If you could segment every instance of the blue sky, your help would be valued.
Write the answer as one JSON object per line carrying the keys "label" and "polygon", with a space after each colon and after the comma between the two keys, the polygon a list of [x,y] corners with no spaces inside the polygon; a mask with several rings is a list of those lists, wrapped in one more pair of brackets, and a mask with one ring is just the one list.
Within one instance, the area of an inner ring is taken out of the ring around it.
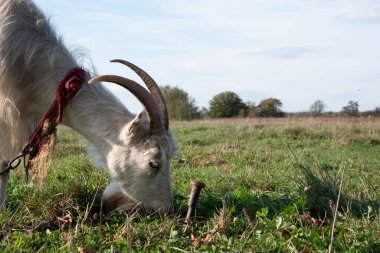
{"label": "blue sky", "polygon": [[[80,0],[35,0],[38,6],[49,16],[58,33],[63,36],[67,45],[72,48],[79,48],[86,58],[85,65],[92,61],[99,74],[120,74],[138,80],[138,78],[124,68],[108,61],[115,58],[126,59],[140,66],[153,76],[159,84],[177,86],[187,91],[196,101],[198,105],[208,107],[209,100],[215,95],[224,91],[234,91],[245,101],[259,102],[267,97],[275,97],[281,100],[285,111],[306,111],[315,100],[320,99],[327,103],[328,110],[339,111],[350,100],[359,101],[360,110],[370,110],[380,105],[380,0],[236,0],[232,1],[216,0],[194,0],[190,1],[176,0],[137,1],[123,0]],[[115,86],[109,86],[134,113],[142,108],[134,98],[125,91]]]}

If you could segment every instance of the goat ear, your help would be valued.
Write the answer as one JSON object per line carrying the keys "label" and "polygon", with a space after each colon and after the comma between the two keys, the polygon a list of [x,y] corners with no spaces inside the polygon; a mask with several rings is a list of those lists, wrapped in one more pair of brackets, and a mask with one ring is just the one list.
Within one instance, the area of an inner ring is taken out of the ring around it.
{"label": "goat ear", "polygon": [[128,133],[134,135],[132,134],[136,134],[141,131],[142,123],[142,119],[141,121],[142,116],[142,112],[140,112],[140,113],[136,115],[136,116],[130,124],[128,131]]}

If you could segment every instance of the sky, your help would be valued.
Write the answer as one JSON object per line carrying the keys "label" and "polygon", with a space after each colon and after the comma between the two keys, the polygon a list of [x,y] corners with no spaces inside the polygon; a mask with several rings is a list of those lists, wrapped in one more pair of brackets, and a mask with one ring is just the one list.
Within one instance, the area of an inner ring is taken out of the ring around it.
{"label": "sky", "polygon": [[[161,85],[177,86],[190,94],[199,107],[208,107],[213,96],[225,91],[233,91],[244,101],[258,104],[261,100],[271,97],[279,98],[283,104],[283,110],[289,112],[309,110],[311,104],[318,99],[324,101],[329,111],[340,111],[350,100],[359,102],[359,109],[363,111],[380,107],[380,1],[376,0],[194,0],[148,0],[144,1],[130,0],[64,0],[34,0],[37,4],[51,20],[58,34],[62,35],[67,46],[78,51],[84,57],[83,64],[88,67],[94,65],[99,74],[115,74],[139,80],[133,72],[127,70],[126,67],[109,61],[116,58],[128,60],[144,69]],[[143,108],[128,92],[114,85],[109,85],[110,89],[123,101],[132,112],[138,112]]]}

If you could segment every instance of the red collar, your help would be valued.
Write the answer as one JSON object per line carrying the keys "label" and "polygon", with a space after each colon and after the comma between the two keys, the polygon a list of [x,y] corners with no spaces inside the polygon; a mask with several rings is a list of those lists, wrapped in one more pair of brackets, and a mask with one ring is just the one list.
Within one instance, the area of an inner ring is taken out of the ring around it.
{"label": "red collar", "polygon": [[[88,73],[84,68],[76,67],[71,70],[66,74],[64,78],[60,83],[56,93],[55,99],[49,109],[36,128],[31,136],[30,135],[28,146],[29,146],[30,154],[28,163],[26,164],[26,168],[30,168],[30,162],[33,158],[37,156],[43,144],[45,138],[52,134],[57,125],[59,125],[62,121],[63,111],[68,103],[77,93],[82,86],[85,81],[88,77]],[[44,129],[44,126],[47,122],[49,126],[49,129]]]}
{"label": "red collar", "polygon": [[[0,171],[0,175],[7,173],[11,170],[16,169],[20,164],[22,159],[24,159],[24,164],[26,176],[26,180],[28,180],[28,170],[31,166],[31,160],[37,156],[43,145],[54,131],[57,125],[61,123],[64,109],[68,103],[75,95],[82,86],[88,76],[87,70],[77,67],[68,72],[60,83],[60,84],[57,90],[55,100],[29,139],[29,142],[18,156],[9,162],[7,167],[4,170]],[[27,163],[26,160],[26,156],[29,155]]]}

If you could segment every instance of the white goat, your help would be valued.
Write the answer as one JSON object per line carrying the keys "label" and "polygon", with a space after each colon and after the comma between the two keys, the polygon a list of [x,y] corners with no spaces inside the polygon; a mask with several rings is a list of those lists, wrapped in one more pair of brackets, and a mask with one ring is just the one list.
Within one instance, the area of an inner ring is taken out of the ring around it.
{"label": "white goat", "polygon": [[[89,141],[98,161],[102,161],[108,166],[111,182],[103,194],[102,200],[107,209],[112,210],[130,209],[140,203],[146,211],[167,210],[171,207],[172,199],[170,164],[176,149],[175,141],[168,127],[168,117],[165,103],[157,85],[146,73],[128,62],[117,60],[134,70],[145,82],[150,92],[131,80],[115,76],[103,76],[93,79],[90,83],[105,81],[115,82],[131,91],[145,107],[145,113],[141,113],[136,116],[132,114],[121,104],[119,100],[100,84],[85,84],[64,111],[63,124],[73,128]],[[1,0],[0,5],[0,165],[0,171],[6,167],[7,162],[17,155],[28,141],[28,138],[51,104],[60,81],[69,70],[78,66],[76,60],[50,26],[48,21],[31,0]],[[4,206],[6,186],[9,177],[8,173],[0,177],[0,207]]]}

